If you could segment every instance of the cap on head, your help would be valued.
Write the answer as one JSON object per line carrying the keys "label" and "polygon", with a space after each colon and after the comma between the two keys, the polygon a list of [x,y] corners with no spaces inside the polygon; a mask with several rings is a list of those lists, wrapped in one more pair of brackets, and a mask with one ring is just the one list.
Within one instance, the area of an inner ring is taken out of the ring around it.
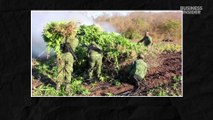
{"label": "cap on head", "polygon": [[149,34],[149,32],[147,30],[145,33],[145,36],[148,36]]}
{"label": "cap on head", "polygon": [[143,54],[139,54],[138,57],[138,59],[144,59],[144,55]]}

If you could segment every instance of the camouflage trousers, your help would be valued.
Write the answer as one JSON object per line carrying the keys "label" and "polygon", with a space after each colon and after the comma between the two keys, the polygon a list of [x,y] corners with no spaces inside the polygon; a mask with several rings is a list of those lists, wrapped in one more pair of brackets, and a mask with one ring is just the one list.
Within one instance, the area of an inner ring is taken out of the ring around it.
{"label": "camouflage trousers", "polygon": [[61,89],[61,86],[64,85],[66,86],[66,91],[70,90],[69,89],[69,87],[68,86],[71,81],[73,69],[74,58],[73,57],[71,54],[72,53],[66,52],[68,53],[62,53],[61,56],[61,60],[57,60],[58,72],[57,81],[56,79],[57,87],[58,90]]}
{"label": "camouflage trousers", "polygon": [[133,80],[133,82],[135,86],[134,91],[138,90],[140,88],[140,84],[141,82],[142,86],[144,86],[146,91],[147,87],[147,86],[144,82],[142,77],[141,79],[141,76],[135,74],[132,78]]}
{"label": "camouflage trousers", "polygon": [[94,74],[95,71],[95,73],[97,78],[99,78],[101,73],[102,63],[102,59],[103,57],[100,53],[99,55],[95,55],[90,57],[90,62],[89,60],[90,67],[88,71],[89,73],[89,79],[91,79]]}

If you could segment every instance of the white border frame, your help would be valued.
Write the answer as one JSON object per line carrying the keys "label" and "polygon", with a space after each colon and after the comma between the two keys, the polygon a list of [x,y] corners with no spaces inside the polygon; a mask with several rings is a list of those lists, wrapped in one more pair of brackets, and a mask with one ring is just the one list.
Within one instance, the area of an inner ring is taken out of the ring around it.
{"label": "white border frame", "polygon": [[[30,27],[31,33],[31,76],[30,74],[31,78],[31,88],[30,86],[31,90],[30,91],[31,97],[128,97],[132,98],[137,97],[161,97],[159,98],[165,97],[169,97],[174,98],[172,97],[178,98],[183,97],[183,12],[182,10],[31,10],[31,29]],[[32,96],[32,12],[110,12],[108,11],[113,12],[122,12],[120,11],[125,12],[123,11],[130,12],[180,12],[182,13],[181,16],[181,47],[182,45],[181,54],[181,75],[182,73],[181,80],[181,96]]]}

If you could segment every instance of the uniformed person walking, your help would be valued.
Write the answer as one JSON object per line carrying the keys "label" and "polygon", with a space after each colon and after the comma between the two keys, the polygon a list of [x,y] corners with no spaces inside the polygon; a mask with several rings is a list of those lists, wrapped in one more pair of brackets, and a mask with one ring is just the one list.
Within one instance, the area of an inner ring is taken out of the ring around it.
{"label": "uniformed person walking", "polygon": [[152,38],[149,34],[149,32],[145,32],[145,35],[141,41],[138,41],[144,44],[145,46],[149,46],[152,45]]}
{"label": "uniformed person walking", "polygon": [[[70,81],[71,83],[73,68],[73,63],[75,62],[73,53],[78,45],[79,41],[75,38],[70,38],[68,37],[63,40],[60,48],[61,52],[61,57],[58,59],[57,60],[58,74],[57,79],[56,83],[57,81],[57,90],[60,90],[62,85],[65,85],[66,87],[66,91],[69,91],[70,90],[69,85]],[[72,49],[72,53],[70,49],[70,47]]]}
{"label": "uniformed person walking", "polygon": [[94,75],[95,72],[95,78],[96,76],[99,80],[100,76],[102,67],[102,61],[103,57],[102,48],[99,46],[94,42],[92,42],[89,47],[88,50],[89,64],[90,66],[88,71],[89,77],[90,80]]}

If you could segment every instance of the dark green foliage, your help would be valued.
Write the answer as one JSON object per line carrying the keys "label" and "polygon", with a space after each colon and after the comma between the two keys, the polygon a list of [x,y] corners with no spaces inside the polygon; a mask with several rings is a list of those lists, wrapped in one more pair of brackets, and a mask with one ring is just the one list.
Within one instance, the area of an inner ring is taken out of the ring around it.
{"label": "dark green foliage", "polygon": [[[129,40],[118,34],[111,32],[113,33],[108,33],[103,31],[100,27],[93,25],[85,26],[87,25],[82,25],[78,30],[77,35],[77,39],[78,37],[80,45],[83,44],[88,45],[92,42],[96,42],[103,50],[104,55],[104,59],[106,59],[113,62],[115,68],[119,68],[119,57],[123,56],[125,54],[130,54],[131,51],[134,50],[138,53],[141,53],[141,45],[139,45],[135,43],[130,42]],[[80,63],[84,62],[87,55],[87,49],[82,47],[78,47],[76,53],[78,55]]]}

